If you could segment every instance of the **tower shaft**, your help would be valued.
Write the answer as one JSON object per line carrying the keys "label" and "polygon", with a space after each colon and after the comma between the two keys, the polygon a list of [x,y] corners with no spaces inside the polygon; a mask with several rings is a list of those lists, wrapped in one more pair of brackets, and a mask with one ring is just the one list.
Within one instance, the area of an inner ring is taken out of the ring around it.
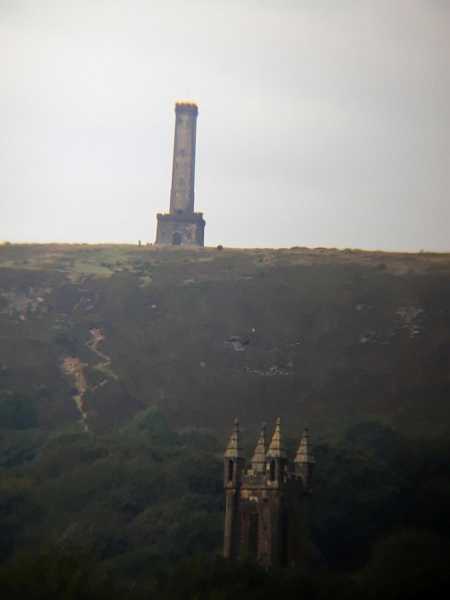
{"label": "tower shaft", "polygon": [[198,109],[195,104],[177,103],[175,109],[176,114],[173,161],[171,193],[170,198],[170,214],[185,214],[194,212],[195,157],[196,145],[196,125],[198,113]]}
{"label": "tower shaft", "polygon": [[204,235],[205,221],[201,212],[194,212],[195,155],[196,147],[196,125],[198,113],[197,105],[192,103],[176,103],[175,108],[176,118],[175,125],[174,148],[169,214],[157,214],[157,227],[156,244],[169,245],[204,246]]}

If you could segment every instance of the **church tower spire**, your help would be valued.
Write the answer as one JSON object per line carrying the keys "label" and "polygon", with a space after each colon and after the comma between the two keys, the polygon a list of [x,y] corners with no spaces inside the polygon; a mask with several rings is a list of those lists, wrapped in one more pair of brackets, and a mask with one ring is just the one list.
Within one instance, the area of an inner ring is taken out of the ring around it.
{"label": "church tower spire", "polygon": [[224,556],[232,559],[236,558],[237,548],[238,507],[240,492],[240,488],[245,461],[241,445],[238,420],[236,419],[234,423],[234,427],[224,457],[224,484],[226,495],[226,511],[225,524],[224,547]]}
{"label": "church tower spire", "polygon": [[266,439],[265,435],[266,431],[266,425],[267,424],[263,423],[257,445],[255,449],[254,454],[251,460],[252,466],[253,471],[256,473],[265,471],[267,448]]}
{"label": "church tower spire", "polygon": [[233,487],[239,484],[240,470],[243,469],[245,459],[243,453],[239,432],[239,426],[238,419],[235,419],[233,431],[224,456],[224,477],[225,485],[230,485]]}
{"label": "church tower spire", "polygon": [[280,425],[281,422],[279,417],[276,422],[276,428],[266,456],[266,469],[269,474],[269,479],[272,481],[282,482],[286,468],[287,462],[287,457],[285,444]]}
{"label": "church tower spire", "polygon": [[305,489],[310,490],[312,487],[314,470],[316,462],[314,456],[312,448],[309,443],[308,434],[308,426],[305,424],[303,435],[294,460],[295,468],[295,472],[302,477],[304,483]]}

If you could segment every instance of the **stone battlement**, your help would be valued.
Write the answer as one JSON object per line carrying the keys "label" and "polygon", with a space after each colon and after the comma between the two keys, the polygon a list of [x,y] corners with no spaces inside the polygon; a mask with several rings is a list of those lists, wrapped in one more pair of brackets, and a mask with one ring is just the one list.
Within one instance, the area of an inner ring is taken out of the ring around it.
{"label": "stone battlement", "polygon": [[181,102],[177,102],[175,105],[175,111],[177,114],[182,113],[190,113],[197,117],[198,113],[198,107],[195,103]]}

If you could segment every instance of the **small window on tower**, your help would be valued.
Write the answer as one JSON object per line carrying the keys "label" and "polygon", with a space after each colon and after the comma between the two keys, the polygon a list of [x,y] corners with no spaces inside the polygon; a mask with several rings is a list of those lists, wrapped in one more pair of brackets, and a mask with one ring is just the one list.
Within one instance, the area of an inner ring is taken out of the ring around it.
{"label": "small window on tower", "polygon": [[233,478],[233,462],[234,461],[230,460],[228,462],[228,481],[231,481]]}
{"label": "small window on tower", "polygon": [[256,558],[258,554],[258,544],[259,522],[259,516],[256,507],[252,507],[252,511],[250,517],[250,521],[248,541],[248,548],[249,552],[252,556]]}
{"label": "small window on tower", "polygon": [[270,481],[274,481],[275,479],[275,462],[273,459],[270,463],[270,470],[269,477]]}
{"label": "small window on tower", "polygon": [[178,210],[177,211],[177,215],[181,215],[183,211],[180,209]]}

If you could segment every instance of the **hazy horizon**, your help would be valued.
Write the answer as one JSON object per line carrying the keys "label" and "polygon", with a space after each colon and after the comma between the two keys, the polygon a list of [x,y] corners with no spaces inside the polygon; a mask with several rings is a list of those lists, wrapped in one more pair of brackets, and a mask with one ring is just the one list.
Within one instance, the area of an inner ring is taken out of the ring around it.
{"label": "hazy horizon", "polygon": [[450,5],[442,2],[327,0],[312,3],[300,0],[232,2],[197,0],[133,0],[125,4],[119,0],[5,1],[0,4],[0,123],[3,138],[0,147],[1,206],[0,241],[19,243],[154,243],[157,213],[169,211],[175,101],[186,100],[198,103],[195,210],[205,213],[205,245],[244,248],[288,248],[296,246],[395,251],[450,251],[450,174],[449,41]]}

